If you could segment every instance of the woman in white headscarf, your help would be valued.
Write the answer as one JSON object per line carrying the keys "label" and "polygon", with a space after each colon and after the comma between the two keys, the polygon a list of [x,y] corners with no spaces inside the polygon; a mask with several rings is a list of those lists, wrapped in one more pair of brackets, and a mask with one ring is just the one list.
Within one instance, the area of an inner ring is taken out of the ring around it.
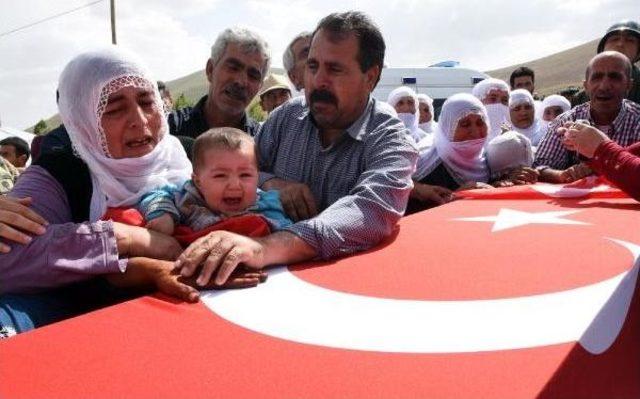
{"label": "woman in white headscarf", "polygon": [[546,132],[546,128],[535,115],[535,105],[534,100],[530,92],[524,89],[518,89],[511,92],[509,98],[509,108],[511,125],[512,129],[522,134],[530,140],[533,147],[536,147]]}
{"label": "woman in white headscarf", "polygon": [[429,134],[434,132],[436,126],[433,103],[433,99],[426,94],[421,93],[417,95],[419,106],[419,127],[424,131]]}
{"label": "woman in white headscarf", "polygon": [[571,104],[568,99],[560,95],[555,94],[547,97],[542,101],[541,110],[542,108],[542,119],[541,123],[547,128],[548,124],[561,114],[570,110],[571,108]]}
{"label": "woman in white headscarf", "polygon": [[409,131],[410,135],[416,143],[417,143],[427,136],[426,132],[419,128],[419,121],[418,98],[414,90],[406,86],[402,86],[392,90],[388,96],[387,103],[395,109],[398,115],[398,117]]}
{"label": "woman in white headscarf", "polygon": [[508,106],[510,89],[508,84],[501,80],[493,78],[488,78],[476,84],[471,93],[484,104],[486,109],[489,121],[489,130],[487,142],[500,134],[509,122],[509,110]]}
{"label": "woman in white headscarf", "polygon": [[475,97],[466,93],[461,93],[449,97],[444,103],[440,114],[440,118],[434,134],[434,146],[420,154],[414,175],[414,188],[408,208],[408,213],[427,207],[446,202],[452,199],[451,191],[462,189],[485,187],[491,176],[485,159],[483,150],[488,132],[488,117],[484,105]]}
{"label": "woman in white headscarf", "polygon": [[[9,320],[22,320],[8,328],[19,332],[91,309],[94,300],[103,305],[109,298],[95,298],[114,294],[111,290],[103,291],[91,286],[77,290],[93,282],[95,276],[106,276],[108,281],[115,286],[154,287],[167,294],[189,301],[197,301],[198,291],[181,282],[173,271],[174,261],[182,250],[174,238],[142,228],[101,220],[109,209],[120,207],[133,207],[148,190],[170,184],[179,185],[190,178],[191,166],[179,141],[169,134],[162,101],[153,78],[133,55],[113,47],[104,50],[84,53],[74,58],[62,72],[59,83],[59,111],[72,143],[73,152],[64,149],[44,155],[24,172],[10,195],[19,198],[30,197],[32,209],[48,221],[49,225],[26,245],[15,245],[3,254],[0,264],[0,279],[3,293],[0,297],[0,327]],[[22,315],[20,319],[2,314],[15,303],[20,303]],[[72,282],[81,299],[69,294],[67,286]]]}

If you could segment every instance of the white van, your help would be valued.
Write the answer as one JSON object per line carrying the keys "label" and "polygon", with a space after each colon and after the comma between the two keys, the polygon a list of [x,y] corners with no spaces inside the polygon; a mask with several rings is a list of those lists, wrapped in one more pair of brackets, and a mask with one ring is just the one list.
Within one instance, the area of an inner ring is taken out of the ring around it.
{"label": "white van", "polygon": [[476,70],[455,66],[433,66],[422,68],[383,68],[380,80],[373,93],[374,97],[379,100],[386,101],[389,93],[394,89],[400,86],[407,86],[412,88],[418,93],[425,93],[434,99],[434,104],[436,119],[439,114],[442,103],[450,96],[457,93],[464,92],[470,93],[475,84],[489,77],[489,75]]}

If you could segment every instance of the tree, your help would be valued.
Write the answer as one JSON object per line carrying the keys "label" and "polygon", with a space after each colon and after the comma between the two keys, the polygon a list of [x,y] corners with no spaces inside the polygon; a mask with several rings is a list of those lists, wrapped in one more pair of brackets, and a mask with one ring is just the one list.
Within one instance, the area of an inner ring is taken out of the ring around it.
{"label": "tree", "polygon": [[33,129],[33,133],[37,135],[42,135],[44,134],[49,130],[47,125],[45,121],[41,119],[34,127]]}
{"label": "tree", "polygon": [[267,119],[267,114],[262,108],[259,101],[254,99],[249,105],[248,108],[248,113],[251,118],[258,122],[261,122]]}
{"label": "tree", "polygon": [[186,98],[186,96],[182,92],[175,101],[174,104],[174,109],[177,110],[187,107],[191,107],[194,106],[194,102]]}

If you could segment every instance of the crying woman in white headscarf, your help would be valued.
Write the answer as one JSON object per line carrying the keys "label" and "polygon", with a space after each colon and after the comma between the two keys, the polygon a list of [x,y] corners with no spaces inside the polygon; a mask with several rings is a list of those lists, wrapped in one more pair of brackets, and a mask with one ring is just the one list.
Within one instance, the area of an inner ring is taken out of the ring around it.
{"label": "crying woman in white headscarf", "polygon": [[419,120],[418,97],[414,90],[406,86],[402,86],[391,91],[386,102],[389,104],[396,110],[398,117],[409,131],[410,135],[417,144],[426,137],[428,134],[419,127]]}
{"label": "crying woman in white headscarf", "polygon": [[454,190],[486,187],[490,177],[490,173],[484,155],[484,147],[488,133],[488,119],[487,112],[483,104],[475,97],[466,93],[461,93],[449,97],[443,105],[439,121],[434,134],[434,145],[428,150],[420,153],[413,178],[414,186],[407,209],[407,213],[411,213],[450,201],[453,197]]}

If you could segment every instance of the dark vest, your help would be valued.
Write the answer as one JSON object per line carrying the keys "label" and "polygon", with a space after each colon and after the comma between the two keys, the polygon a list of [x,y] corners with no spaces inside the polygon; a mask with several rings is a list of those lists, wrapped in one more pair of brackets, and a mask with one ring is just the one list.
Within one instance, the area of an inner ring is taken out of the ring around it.
{"label": "dark vest", "polygon": [[78,223],[84,222],[89,220],[90,206],[90,202],[92,194],[92,183],[88,167],[81,159],[77,157],[68,149],[61,149],[46,153],[41,155],[34,164],[43,168],[49,172],[62,186],[66,194],[71,211],[73,222]]}

